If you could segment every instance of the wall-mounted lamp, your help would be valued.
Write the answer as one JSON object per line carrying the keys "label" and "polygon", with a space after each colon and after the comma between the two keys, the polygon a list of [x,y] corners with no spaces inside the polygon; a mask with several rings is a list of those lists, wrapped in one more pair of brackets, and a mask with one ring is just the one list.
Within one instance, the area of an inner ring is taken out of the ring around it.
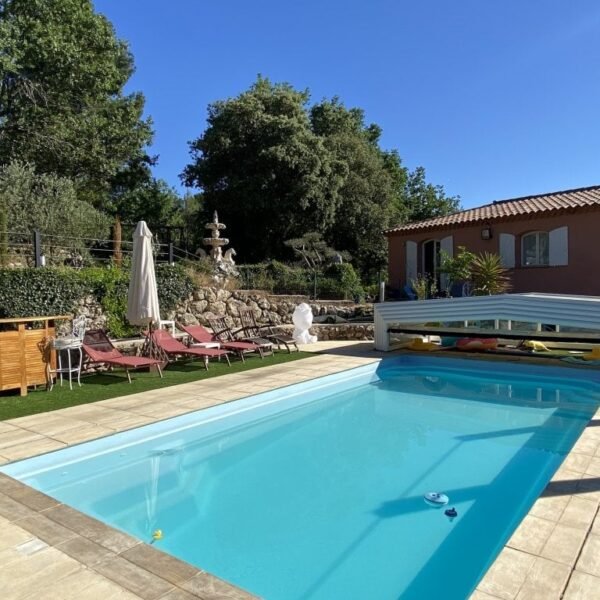
{"label": "wall-mounted lamp", "polygon": [[481,239],[484,240],[490,240],[492,237],[492,231],[491,227],[487,226],[481,229]]}

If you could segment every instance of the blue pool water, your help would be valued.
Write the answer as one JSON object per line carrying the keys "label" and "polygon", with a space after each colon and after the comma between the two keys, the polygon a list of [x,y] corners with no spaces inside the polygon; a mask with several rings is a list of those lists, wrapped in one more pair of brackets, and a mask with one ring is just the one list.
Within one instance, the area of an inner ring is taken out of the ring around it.
{"label": "blue pool water", "polygon": [[[165,534],[157,547],[269,600],[421,599],[442,596],[450,600],[465,600],[565,456],[598,405],[600,386],[589,373],[571,370],[446,359],[403,357],[250,398],[9,465],[1,470],[78,509],[148,542],[157,527]],[[427,491],[445,492],[459,515],[452,520],[422,500]]]}

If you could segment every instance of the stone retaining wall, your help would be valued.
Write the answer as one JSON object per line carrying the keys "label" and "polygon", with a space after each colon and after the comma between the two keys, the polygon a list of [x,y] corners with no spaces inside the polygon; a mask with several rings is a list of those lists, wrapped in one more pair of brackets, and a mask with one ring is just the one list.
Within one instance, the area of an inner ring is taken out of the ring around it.
{"label": "stone retaining wall", "polygon": [[308,303],[311,307],[314,316],[333,316],[345,319],[364,317],[365,321],[372,319],[373,311],[372,304],[355,304],[349,301],[311,301],[305,296],[285,296],[269,295],[255,291],[236,290],[232,291],[212,288],[197,289],[190,298],[182,302],[175,310],[168,313],[167,318],[178,321],[184,324],[208,324],[208,320],[214,316],[226,315],[237,325],[240,307],[252,309],[258,322],[280,324],[291,324],[294,307],[303,302]]}
{"label": "stone retaining wall", "polygon": [[[165,312],[163,318],[176,321],[186,325],[197,324],[207,325],[210,318],[223,315],[227,316],[233,326],[240,326],[238,309],[247,307],[253,310],[258,323],[291,324],[293,312],[297,305],[303,302],[310,304],[314,317],[328,317],[346,319],[359,319],[369,323],[373,317],[373,308],[371,304],[355,304],[351,301],[329,300],[311,301],[307,296],[279,296],[257,291],[237,290],[232,291],[213,288],[197,289],[174,310]],[[362,323],[315,325],[315,331],[320,339],[373,339],[373,327]],[[92,295],[80,300],[75,311],[77,315],[85,315],[88,320],[88,328],[106,328],[107,318],[102,307]],[[320,327],[324,328],[322,334],[317,333]]]}
{"label": "stone retaining wall", "polygon": [[319,341],[340,340],[374,340],[374,327],[373,323],[344,323],[346,324],[326,325],[315,325],[310,329],[310,333],[317,336]]}

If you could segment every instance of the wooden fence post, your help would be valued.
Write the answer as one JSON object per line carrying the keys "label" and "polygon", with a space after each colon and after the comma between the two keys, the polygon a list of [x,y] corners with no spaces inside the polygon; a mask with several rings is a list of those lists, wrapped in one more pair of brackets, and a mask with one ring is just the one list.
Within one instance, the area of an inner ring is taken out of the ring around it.
{"label": "wooden fence post", "polygon": [[113,259],[114,263],[117,267],[121,267],[123,255],[122,254],[122,229],[120,217],[116,214],[113,229]]}

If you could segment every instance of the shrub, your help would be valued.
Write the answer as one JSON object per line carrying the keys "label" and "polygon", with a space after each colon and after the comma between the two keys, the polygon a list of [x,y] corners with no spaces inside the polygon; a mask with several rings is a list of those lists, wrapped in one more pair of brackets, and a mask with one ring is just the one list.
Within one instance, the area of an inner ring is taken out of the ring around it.
{"label": "shrub", "polygon": [[273,292],[275,285],[275,281],[272,276],[268,271],[270,263],[259,263],[261,264],[240,265],[236,265],[239,272],[240,287],[247,289],[253,289]]}
{"label": "shrub", "polygon": [[500,255],[485,252],[476,256],[472,263],[472,279],[475,295],[492,295],[506,293],[510,288],[510,279],[508,275],[508,270],[502,266]]}
{"label": "shrub", "polygon": [[1,198],[0,199],[0,267],[6,266],[8,262],[8,219],[6,207],[5,207]]}
{"label": "shrub", "polygon": [[[241,285],[247,289],[259,289],[281,294],[297,294],[313,296],[315,292],[315,271],[310,269],[294,265],[289,265],[276,261],[271,262],[239,266]],[[328,265],[323,271],[317,270],[316,275],[316,287],[317,297],[327,299],[362,299],[365,295],[359,277],[350,263]]]}
{"label": "shrub", "polygon": [[474,295],[491,295],[505,293],[510,289],[511,284],[508,270],[502,266],[501,257],[497,254],[486,252],[475,254],[469,251],[462,245],[454,258],[444,253],[442,259],[441,272],[448,274],[448,291],[454,283],[469,282],[472,286]]}
{"label": "shrub", "polygon": [[86,254],[86,245],[82,238],[100,238],[108,235],[110,219],[87,202],[78,199],[73,181],[53,174],[37,174],[32,165],[15,162],[0,167],[0,202],[6,211],[7,228],[12,232],[30,235],[34,229],[46,235],[44,249],[49,258],[61,259],[65,253],[76,251]]}
{"label": "shrub", "polygon": [[193,292],[194,288],[193,282],[182,266],[161,264],[156,266],[156,276],[159,300],[161,310],[167,311],[175,308],[179,301],[185,299]]}
{"label": "shrub", "polygon": [[126,318],[129,272],[114,266],[106,268],[99,267],[83,269],[80,274],[87,290],[101,305],[107,320],[106,326],[110,333],[116,337],[126,337],[136,333],[138,329],[130,324]]}
{"label": "shrub", "polygon": [[86,292],[86,287],[79,276],[79,272],[73,270],[63,269],[0,269],[0,318],[14,318],[34,316],[45,316],[71,314],[75,304]]}
{"label": "shrub", "polygon": [[281,294],[292,294],[313,295],[313,274],[310,270],[301,267],[291,266],[285,264],[277,261],[271,261],[268,271],[274,281],[273,292]]}
{"label": "shrub", "polygon": [[417,296],[417,300],[424,300],[430,298],[436,297],[438,290],[437,283],[435,279],[428,276],[419,274],[415,279],[412,279],[410,283]]}
{"label": "shrub", "polygon": [[335,282],[334,288],[338,298],[353,299],[358,301],[364,299],[365,293],[358,275],[350,263],[344,263],[340,264],[332,264],[325,269],[324,274],[326,278]]}
{"label": "shrub", "polygon": [[[111,334],[117,337],[123,337],[136,333],[138,329],[130,324],[126,318],[129,271],[113,267],[104,268],[98,267],[78,270],[55,268],[33,269],[0,269],[0,317],[10,318],[15,317],[61,315],[73,313],[76,303],[83,297],[90,294],[100,303],[107,318],[107,328]],[[180,300],[188,297],[193,290],[192,281],[180,266],[157,265],[156,273],[159,301],[162,311],[172,310]]]}

